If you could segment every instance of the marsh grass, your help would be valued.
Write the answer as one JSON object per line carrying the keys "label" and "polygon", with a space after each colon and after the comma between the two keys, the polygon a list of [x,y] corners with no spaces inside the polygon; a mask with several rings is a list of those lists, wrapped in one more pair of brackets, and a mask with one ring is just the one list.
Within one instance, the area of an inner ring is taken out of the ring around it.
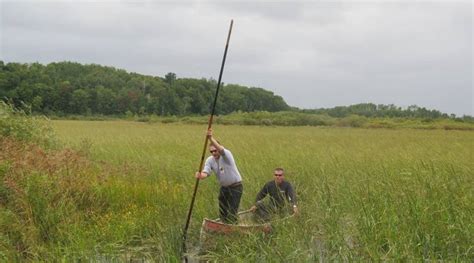
{"label": "marsh grass", "polygon": [[[474,133],[467,131],[360,129],[348,128],[230,126],[215,125],[214,132],[223,145],[232,150],[244,179],[244,191],[240,210],[248,209],[253,203],[256,193],[265,182],[271,180],[274,167],[285,167],[289,181],[296,187],[301,216],[275,226],[277,230],[270,236],[251,235],[244,238],[224,238],[216,248],[206,254],[207,259],[218,261],[257,262],[367,261],[412,261],[429,260],[468,261],[473,259],[473,216]],[[57,155],[60,165],[50,174],[46,169],[32,168],[23,173],[17,168],[13,157],[0,159],[0,175],[4,178],[18,175],[19,188],[31,197],[13,196],[11,186],[5,183],[0,188],[0,195],[8,204],[2,204],[0,226],[0,257],[40,260],[117,260],[180,261],[181,236],[195,180],[192,173],[197,170],[205,133],[203,125],[155,124],[120,121],[89,122],[85,121],[54,121],[54,127],[63,144],[79,152],[77,163]],[[197,243],[202,219],[218,217],[217,198],[218,186],[214,177],[201,181],[188,236],[191,242]],[[32,209],[15,210],[24,206]]]}
{"label": "marsh grass", "polygon": [[10,104],[8,104],[0,100],[0,136],[10,137],[20,141],[26,141],[35,143],[48,148],[58,147],[59,146],[54,133],[46,117],[42,116],[31,116],[26,110],[17,109]]}

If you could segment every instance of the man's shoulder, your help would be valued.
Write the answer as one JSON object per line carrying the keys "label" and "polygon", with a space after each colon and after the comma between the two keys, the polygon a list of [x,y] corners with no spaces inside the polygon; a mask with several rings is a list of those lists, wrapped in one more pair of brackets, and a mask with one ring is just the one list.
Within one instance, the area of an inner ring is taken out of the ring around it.
{"label": "man's shoulder", "polygon": [[221,154],[221,158],[222,156],[224,161],[225,160],[227,162],[233,162],[234,160],[234,158],[232,152],[226,148],[223,148],[223,150]]}
{"label": "man's shoulder", "polygon": [[228,149],[224,147],[223,148],[222,152],[224,156],[225,155],[229,155],[232,156],[232,152]]}
{"label": "man's shoulder", "polygon": [[289,181],[285,180],[283,182],[284,187],[292,187],[292,185]]}
{"label": "man's shoulder", "polygon": [[215,162],[215,160],[213,156],[209,156],[206,160],[206,162],[213,163],[211,162]]}
{"label": "man's shoulder", "polygon": [[270,180],[272,181],[267,181],[269,182],[265,183],[264,187],[270,187],[275,185],[275,181],[274,180]]}

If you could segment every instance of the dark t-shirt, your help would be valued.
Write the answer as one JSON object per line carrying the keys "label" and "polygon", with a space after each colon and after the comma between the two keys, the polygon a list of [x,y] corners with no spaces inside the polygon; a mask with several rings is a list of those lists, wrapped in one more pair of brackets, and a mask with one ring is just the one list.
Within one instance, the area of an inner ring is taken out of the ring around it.
{"label": "dark t-shirt", "polygon": [[281,208],[285,206],[285,201],[289,202],[293,205],[296,205],[296,196],[293,189],[292,185],[288,182],[284,181],[278,186],[274,180],[267,182],[257,195],[256,202],[260,201],[268,195],[270,196],[270,201],[273,206],[277,208]]}

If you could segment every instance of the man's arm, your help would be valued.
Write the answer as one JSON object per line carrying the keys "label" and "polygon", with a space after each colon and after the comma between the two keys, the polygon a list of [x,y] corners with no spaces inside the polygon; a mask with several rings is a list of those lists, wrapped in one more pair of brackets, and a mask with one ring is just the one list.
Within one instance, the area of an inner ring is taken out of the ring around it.
{"label": "man's arm", "polygon": [[200,172],[196,172],[195,177],[199,179],[203,179],[207,177],[211,174],[212,168],[211,169],[210,159],[208,158],[205,163],[202,171]]}
{"label": "man's arm", "polygon": [[289,182],[288,184],[287,193],[289,200],[289,202],[292,204],[290,205],[296,206],[296,196],[292,186]]}
{"label": "man's arm", "polygon": [[223,146],[219,144],[213,136],[212,129],[209,129],[207,132],[207,136],[211,144],[212,145],[222,154],[224,152],[224,148]]}
{"label": "man's arm", "polygon": [[264,198],[268,193],[268,188],[266,183],[262,189],[261,189],[257,195],[255,205],[254,205],[249,209],[253,212],[256,211],[257,207],[256,204]]}
{"label": "man's arm", "polygon": [[195,177],[199,179],[203,179],[209,176],[208,175],[207,173],[203,171],[204,172],[196,172]]}
{"label": "man's arm", "polygon": [[256,197],[256,203],[263,199],[268,193],[268,188],[266,183],[264,186],[259,192]]}
{"label": "man's arm", "polygon": [[291,203],[294,214],[297,215],[299,214],[299,212],[296,201],[296,195],[291,184],[289,183],[288,182],[288,187],[287,192],[290,203]]}

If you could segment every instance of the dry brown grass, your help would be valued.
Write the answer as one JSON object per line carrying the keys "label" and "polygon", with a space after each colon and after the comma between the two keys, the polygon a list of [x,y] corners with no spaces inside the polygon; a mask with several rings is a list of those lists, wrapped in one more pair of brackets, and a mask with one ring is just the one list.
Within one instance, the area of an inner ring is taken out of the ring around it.
{"label": "dry brown grass", "polygon": [[[90,209],[94,203],[93,185],[103,181],[100,171],[94,167],[93,163],[80,154],[70,149],[56,150],[45,150],[38,146],[30,143],[18,141],[12,138],[0,137],[0,164],[2,168],[0,189],[2,188],[0,199],[1,209],[13,215],[11,221],[0,225],[0,235],[6,236],[22,258],[34,258],[41,253],[40,244],[51,239],[53,234],[57,232],[60,225],[66,223],[74,217],[74,213],[82,208]],[[7,245],[0,243],[0,247]]]}

